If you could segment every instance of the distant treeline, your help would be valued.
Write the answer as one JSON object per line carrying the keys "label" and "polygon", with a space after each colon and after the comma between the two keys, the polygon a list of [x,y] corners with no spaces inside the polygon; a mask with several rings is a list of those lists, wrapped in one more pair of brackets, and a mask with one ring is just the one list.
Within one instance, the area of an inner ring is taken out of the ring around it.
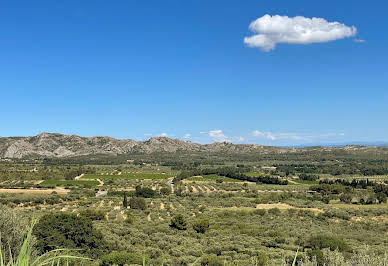
{"label": "distant treeline", "polygon": [[329,174],[333,175],[350,174],[358,174],[366,176],[379,175],[384,175],[388,174],[388,162],[381,160],[372,160],[368,161],[365,161],[361,163],[357,162],[349,162],[343,163],[337,162],[333,162],[322,164],[288,164],[290,165],[275,164],[277,173],[283,172],[286,176],[293,175],[298,173],[313,174]]}
{"label": "distant treeline", "polygon": [[183,171],[175,177],[174,182],[180,181],[187,178],[194,176],[212,175],[214,174],[238,180],[268,184],[287,185],[289,181],[283,180],[277,177],[265,176],[257,176],[259,177],[245,175],[245,171],[246,172],[244,168],[230,167],[221,167],[219,168],[213,168],[197,169],[189,171]]}
{"label": "distant treeline", "polygon": [[[361,180],[354,179],[351,181],[346,180],[342,179],[331,180],[325,179],[326,180],[322,180],[318,183],[321,185],[333,185],[337,184],[358,189],[367,189],[368,187],[372,187],[375,193],[377,193],[381,192],[387,195],[388,197],[388,185],[386,184],[378,183],[367,179],[365,180],[359,179]],[[318,187],[320,186],[315,186]]]}

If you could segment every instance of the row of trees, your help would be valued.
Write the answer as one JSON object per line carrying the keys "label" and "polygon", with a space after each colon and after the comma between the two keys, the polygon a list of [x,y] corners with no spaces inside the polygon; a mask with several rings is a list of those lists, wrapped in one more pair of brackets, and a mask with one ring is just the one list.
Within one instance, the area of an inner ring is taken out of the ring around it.
{"label": "row of trees", "polygon": [[213,174],[243,181],[257,182],[258,183],[269,184],[288,185],[288,180],[283,180],[277,177],[272,177],[267,175],[265,176],[249,176],[245,174],[246,170],[245,168],[227,167],[221,167],[219,168],[212,168],[198,169],[190,171],[183,171],[174,178],[174,182],[180,181],[187,178],[194,176],[203,175],[213,175]]}

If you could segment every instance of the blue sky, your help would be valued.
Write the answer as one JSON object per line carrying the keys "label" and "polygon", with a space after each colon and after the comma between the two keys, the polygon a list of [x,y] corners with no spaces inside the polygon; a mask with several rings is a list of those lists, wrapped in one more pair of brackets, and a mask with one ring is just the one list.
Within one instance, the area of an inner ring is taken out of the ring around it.
{"label": "blue sky", "polygon": [[[86,136],[105,135],[120,138],[146,139],[152,136],[164,135],[204,143],[224,140],[239,143],[256,143],[276,145],[288,145],[361,141],[388,141],[388,44],[386,11],[388,7],[387,1],[212,1],[66,1],[10,1],[2,3],[0,11],[0,136],[34,135],[44,131]],[[340,22],[347,29],[353,26],[358,30],[350,36],[313,43],[277,43],[273,49],[268,51],[244,43],[244,38],[256,35],[249,24],[267,14],[294,17],[321,18],[329,22]]]}

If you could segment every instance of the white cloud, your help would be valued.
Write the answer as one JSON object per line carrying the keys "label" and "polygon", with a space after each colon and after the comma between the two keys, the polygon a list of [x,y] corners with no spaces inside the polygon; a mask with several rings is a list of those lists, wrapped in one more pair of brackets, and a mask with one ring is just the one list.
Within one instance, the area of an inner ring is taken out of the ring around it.
{"label": "white cloud", "polygon": [[277,133],[258,131],[260,130],[256,130],[252,132],[252,136],[259,138],[260,138],[279,141],[289,140],[294,141],[299,141],[310,142],[318,140],[323,140],[333,138],[335,138],[339,136],[343,136],[346,134],[342,132],[338,133],[313,134],[299,133],[289,132]]}
{"label": "white cloud", "polygon": [[187,133],[188,134],[185,134],[183,138],[186,139],[190,139],[191,138],[191,134]]}
{"label": "white cloud", "polygon": [[252,36],[244,38],[244,43],[251,47],[257,47],[266,52],[275,49],[276,43],[303,44],[320,43],[327,42],[354,36],[357,34],[357,29],[353,26],[350,27],[338,22],[329,22],[322,18],[308,18],[301,16],[292,17],[276,15],[272,16],[267,14],[252,22],[249,27],[250,30],[256,34]]}
{"label": "white cloud", "polygon": [[268,139],[272,140],[276,140],[276,137],[270,132],[264,132],[257,130],[256,130],[252,132],[252,135],[255,137],[259,137]]}
{"label": "white cloud", "polygon": [[212,130],[208,132],[209,136],[214,140],[220,142],[228,141],[228,137],[224,134],[222,130]]}
{"label": "white cloud", "polygon": [[159,136],[164,137],[168,137],[168,134],[167,133],[163,133]]}
{"label": "white cloud", "polygon": [[363,39],[362,39],[354,39],[354,42],[359,43],[363,43],[367,41]]}

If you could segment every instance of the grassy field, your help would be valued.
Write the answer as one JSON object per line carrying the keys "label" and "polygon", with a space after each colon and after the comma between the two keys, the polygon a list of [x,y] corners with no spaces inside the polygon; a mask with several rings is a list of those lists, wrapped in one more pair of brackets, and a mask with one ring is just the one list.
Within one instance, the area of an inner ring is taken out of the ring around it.
{"label": "grassy field", "polygon": [[311,185],[313,184],[317,184],[320,182],[316,181],[305,180],[297,179],[293,179],[292,181],[297,183],[300,184],[307,184]]}
{"label": "grassy field", "polygon": [[83,178],[88,179],[166,179],[171,177],[174,176],[170,174],[154,173],[123,173],[119,175],[114,175],[94,174],[87,174],[83,176]]}
{"label": "grassy field", "polygon": [[93,187],[98,185],[99,183],[98,181],[94,181],[78,180],[46,180],[39,184],[39,186],[43,187],[62,186],[66,187],[69,186],[89,186]]}
{"label": "grassy field", "polygon": [[213,175],[194,176],[187,179],[187,180],[192,181],[203,181],[216,182],[217,180],[221,180],[224,182],[243,182],[239,180],[226,177],[217,175],[215,174],[211,174]]}

